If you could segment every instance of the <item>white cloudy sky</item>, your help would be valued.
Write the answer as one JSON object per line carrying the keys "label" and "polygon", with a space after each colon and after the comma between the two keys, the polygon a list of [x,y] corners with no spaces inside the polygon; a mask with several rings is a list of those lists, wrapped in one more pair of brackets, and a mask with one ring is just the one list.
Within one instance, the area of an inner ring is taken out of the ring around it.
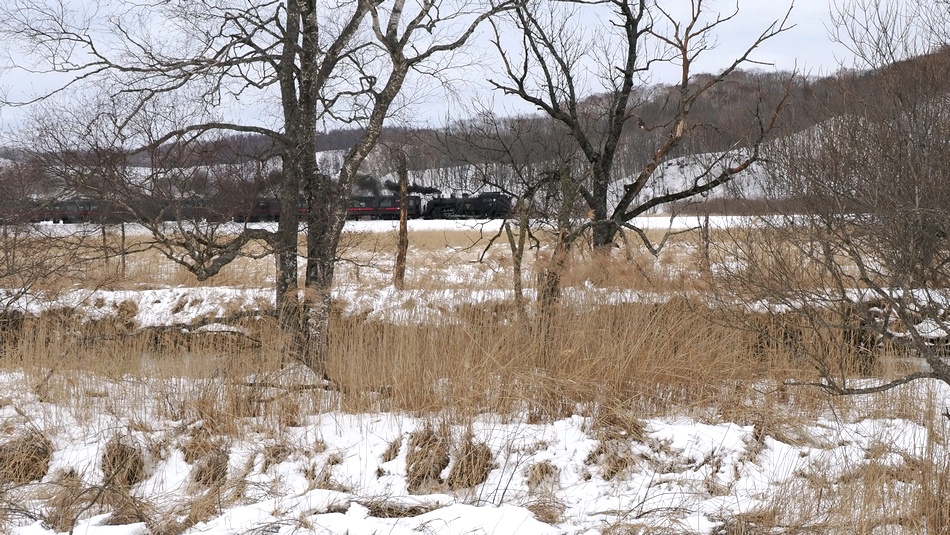
{"label": "white cloudy sky", "polygon": [[[756,60],[773,63],[775,69],[788,70],[795,69],[815,75],[832,73],[842,64],[848,65],[852,61],[845,48],[833,42],[829,35],[831,20],[829,0],[797,0],[790,16],[789,23],[794,27],[761,47],[754,56]],[[704,59],[695,68],[694,72],[712,72],[730,60],[747,45],[749,41],[772,21],[782,18],[787,10],[789,0],[739,0],[739,15],[717,34],[717,49],[704,55]],[[410,114],[427,122],[440,122],[463,114],[452,112],[458,101],[447,100],[444,92],[429,87],[428,96],[410,109]],[[34,79],[28,80],[15,71],[0,70],[0,90],[12,95],[26,96],[42,88],[49,83]],[[0,108],[0,132],[22,122],[23,110]],[[473,82],[456,93],[465,101],[473,94],[484,95],[485,87]],[[736,0],[711,0],[708,7],[730,13],[736,6]],[[663,1],[664,7],[689,4],[684,0]],[[509,101],[501,107],[520,111],[516,105]],[[485,77],[466,74],[462,77],[470,81]],[[664,81],[662,72],[654,76],[654,81]],[[431,80],[417,83],[431,85]]]}
{"label": "white cloudy sky", "polygon": [[[829,34],[831,27],[831,8],[829,0],[798,0],[793,7],[788,20],[794,27],[784,34],[776,37],[762,47],[756,57],[762,60],[774,62],[776,67],[783,70],[795,69],[813,74],[828,74],[837,70],[841,62],[850,63],[851,59],[846,48],[832,41]],[[788,3],[772,0],[747,0],[741,3],[739,18],[748,22],[749,29],[764,28],[771,21],[783,16],[788,7]],[[740,46],[748,40],[749,34],[738,33],[734,35],[721,35],[721,43],[732,48]]]}

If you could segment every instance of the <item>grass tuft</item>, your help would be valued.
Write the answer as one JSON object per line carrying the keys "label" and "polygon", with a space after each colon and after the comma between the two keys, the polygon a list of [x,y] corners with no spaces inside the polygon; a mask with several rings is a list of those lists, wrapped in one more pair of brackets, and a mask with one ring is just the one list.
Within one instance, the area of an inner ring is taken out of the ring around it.
{"label": "grass tuft", "polygon": [[145,480],[147,476],[146,469],[146,461],[142,448],[119,437],[114,437],[106,443],[101,460],[104,481],[106,485],[117,485],[121,487],[130,487]]}
{"label": "grass tuft", "polygon": [[226,481],[228,473],[229,453],[228,449],[222,444],[216,444],[212,449],[204,454],[194,465],[191,476],[193,481],[201,485],[212,487],[220,486]]}
{"label": "grass tuft", "polygon": [[450,463],[450,438],[447,430],[443,425],[436,431],[430,424],[423,428],[411,433],[408,440],[407,463],[407,488],[412,493],[421,493],[438,487],[442,484],[441,473]]}
{"label": "grass tuft", "polygon": [[53,453],[53,446],[51,441],[44,435],[36,431],[30,431],[0,445],[0,485],[18,485],[41,480],[46,476]]}
{"label": "grass tuft", "polygon": [[363,500],[357,503],[367,508],[369,516],[377,518],[409,518],[418,516],[439,509],[438,505],[422,504],[409,505],[384,499],[373,499],[371,500]]}
{"label": "grass tuft", "polygon": [[474,487],[483,483],[488,479],[490,473],[495,466],[491,450],[485,443],[475,443],[472,433],[468,432],[464,436],[460,445],[455,450],[455,462],[449,472],[446,482],[450,489],[455,490]]}

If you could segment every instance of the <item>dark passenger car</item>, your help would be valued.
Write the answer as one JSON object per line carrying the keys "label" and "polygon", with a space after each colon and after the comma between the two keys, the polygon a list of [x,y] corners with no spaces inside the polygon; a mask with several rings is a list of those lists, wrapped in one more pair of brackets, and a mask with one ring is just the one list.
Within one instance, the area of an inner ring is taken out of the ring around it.
{"label": "dark passenger car", "polygon": [[[357,196],[352,198],[346,215],[347,219],[393,220],[400,219],[400,198],[396,196]],[[420,196],[407,196],[408,204],[407,218],[412,219],[422,216],[422,204]]]}

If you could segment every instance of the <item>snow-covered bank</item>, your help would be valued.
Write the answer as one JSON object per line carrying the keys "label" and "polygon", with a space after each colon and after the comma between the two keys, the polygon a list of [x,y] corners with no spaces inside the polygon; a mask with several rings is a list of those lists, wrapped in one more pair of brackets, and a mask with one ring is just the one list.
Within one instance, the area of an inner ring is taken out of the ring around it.
{"label": "snow-covered bank", "polygon": [[[408,222],[409,232],[440,231],[444,232],[467,231],[497,232],[504,221],[499,219],[487,220],[435,220],[415,219]],[[696,216],[678,216],[657,215],[634,218],[629,224],[645,229],[666,230],[681,230],[700,227],[705,222],[705,218]],[[58,235],[65,236],[79,232],[96,233],[101,231],[101,226],[89,224],[66,224],[45,222],[33,224],[35,228],[45,235]],[[398,221],[357,221],[346,221],[344,232],[390,232],[398,229]],[[745,225],[753,224],[757,218],[748,216],[709,216],[709,225],[714,228],[728,228]],[[276,229],[277,223],[238,223],[230,222],[219,224],[219,233],[237,233],[243,227]],[[127,223],[123,225],[106,225],[107,231],[115,231],[123,226],[127,236],[142,236],[151,234],[146,228],[136,223]],[[173,232],[177,223],[166,223],[166,231]],[[199,222],[194,224],[205,225]]]}
{"label": "snow-covered bank", "polygon": [[[89,395],[72,407],[45,402],[24,385],[30,382],[15,372],[0,376],[4,396],[0,416],[8,439],[18,429],[31,428],[46,435],[54,446],[49,470],[41,481],[5,490],[7,525],[13,535],[51,535],[56,532],[43,522],[52,513],[42,497],[53,495],[67,483],[92,494],[103,483],[103,451],[115,436],[146,451],[143,478],[127,490],[142,505],[142,521],[116,523],[108,506],[94,503],[79,513],[73,533],[88,535],[134,535],[152,533],[158,523],[184,519],[191,503],[218,492],[216,506],[182,532],[195,535],[404,533],[593,534],[612,529],[624,532],[711,533],[741,515],[793,506],[787,493],[794,488],[803,508],[832,507],[847,494],[810,494],[809,485],[819,479],[841,489],[873,470],[910,473],[948,453],[926,425],[899,418],[838,417],[807,422],[737,423],[686,417],[654,418],[643,421],[642,437],[627,429],[595,427],[592,418],[578,414],[540,425],[519,418],[484,415],[447,427],[449,462],[423,486],[414,488],[409,472],[413,433],[441,421],[391,413],[345,414],[334,410],[309,416],[297,424],[276,431],[250,417],[235,422],[240,432],[220,438],[226,462],[212,485],[196,475],[203,460],[187,458],[189,445],[207,424],[186,407],[180,419],[171,418],[168,409],[181,385],[131,381],[88,385]],[[467,436],[492,452],[484,482],[452,488],[447,482],[460,460],[460,445]],[[882,481],[896,492],[913,489],[913,475],[906,480]],[[939,403],[950,399],[945,387],[933,385]]]}

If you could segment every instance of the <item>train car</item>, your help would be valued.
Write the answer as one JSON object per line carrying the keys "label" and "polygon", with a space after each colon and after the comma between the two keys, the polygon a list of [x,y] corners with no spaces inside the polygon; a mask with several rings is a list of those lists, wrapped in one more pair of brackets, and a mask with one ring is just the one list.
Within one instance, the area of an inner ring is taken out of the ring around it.
{"label": "train car", "polygon": [[[360,219],[377,220],[396,220],[400,218],[400,196],[353,196],[346,214],[347,219],[356,220]],[[422,217],[422,199],[418,196],[407,196],[408,206],[407,218],[412,219]]]}
{"label": "train car", "polygon": [[106,201],[82,198],[57,201],[40,207],[33,211],[30,219],[34,222],[46,221],[56,223],[67,223],[71,224],[80,223],[115,224],[133,219],[128,212]]}
{"label": "train car", "polygon": [[274,198],[258,199],[248,206],[238,210],[233,217],[233,220],[237,222],[271,222],[280,220],[280,204],[278,199]]}
{"label": "train car", "polygon": [[[113,224],[122,222],[145,221],[194,220],[221,221],[232,219],[237,222],[272,222],[280,220],[280,204],[277,198],[261,198],[250,201],[241,208],[227,210],[215,209],[210,200],[197,197],[172,201],[162,200],[148,197],[135,202],[135,208],[131,210],[119,207],[106,201],[82,198],[70,199],[40,205],[31,211],[30,220],[36,222]],[[424,207],[419,195],[408,195],[408,218],[445,219],[487,219],[508,217],[512,209],[511,197],[500,193],[490,192],[469,196],[431,199]],[[395,195],[383,196],[355,196],[351,198],[345,217],[350,220],[398,220],[400,216],[400,197]],[[302,203],[297,207],[301,218],[306,217],[307,207]]]}

